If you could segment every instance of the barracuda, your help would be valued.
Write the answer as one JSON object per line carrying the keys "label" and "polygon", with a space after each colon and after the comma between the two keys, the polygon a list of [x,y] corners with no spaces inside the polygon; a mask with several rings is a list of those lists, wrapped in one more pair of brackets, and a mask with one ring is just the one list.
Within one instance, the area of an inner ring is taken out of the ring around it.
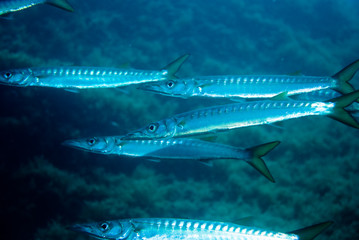
{"label": "barracuda", "polygon": [[74,11],[71,5],[65,0],[3,0],[1,1],[0,2],[0,15],[18,11],[37,5],[42,4],[49,4],[59,8],[67,11],[72,12]]}
{"label": "barracuda", "polygon": [[296,101],[292,100],[282,101],[269,101],[271,100],[230,104],[205,108],[184,113],[156,122],[138,130],[126,134],[123,139],[150,139],[163,138],[180,137],[204,134],[244,127],[267,124],[292,119],[308,116],[325,115],[355,128],[359,128],[359,125],[345,109],[343,109],[359,98],[359,90],[328,101],[330,102]]}
{"label": "barracuda", "polygon": [[189,55],[183,55],[159,71],[113,68],[89,67],[64,67],[42,68],[29,68],[4,71],[0,72],[0,84],[22,87],[34,86],[39,87],[48,87],[70,89],[103,88],[111,88],[156,81],[164,80],[175,77],[174,75],[179,69]]}
{"label": "barracuda", "polygon": [[113,154],[121,156],[127,156],[131,157],[144,158],[148,160],[154,160],[181,159],[197,160],[210,166],[212,160],[221,159],[229,159],[244,160],[257,170],[269,180],[274,182],[274,180],[262,158],[264,156],[278,145],[279,141],[272,142],[245,149],[236,148],[231,146],[220,144],[194,139],[182,139],[178,138],[174,139],[154,140],[121,140],[121,136],[110,136],[106,137],[96,137],[68,140],[63,143],[63,145],[95,153],[104,154]]}
{"label": "barracuda", "polygon": [[353,87],[348,83],[357,71],[359,67],[359,59],[346,67],[331,77],[298,76],[280,75],[235,75],[213,76],[204,76],[181,79],[173,79],[159,83],[147,84],[139,87],[140,89],[157,93],[169,96],[186,98],[193,97],[229,98],[233,100],[240,98],[246,99],[261,98],[271,98],[285,91],[288,96],[298,94],[311,92],[324,89],[333,89],[343,94],[346,94],[354,91]]}
{"label": "barracuda", "polygon": [[268,230],[259,228],[239,225],[230,223],[207,221],[198,220],[178,219],[148,218],[140,218],[136,219],[126,219],[84,224],[77,224],[68,228],[73,231],[84,233],[93,237],[101,239],[116,240],[205,240],[212,239],[231,240],[311,240],[331,225],[331,221],[324,222],[288,233],[278,232]]}

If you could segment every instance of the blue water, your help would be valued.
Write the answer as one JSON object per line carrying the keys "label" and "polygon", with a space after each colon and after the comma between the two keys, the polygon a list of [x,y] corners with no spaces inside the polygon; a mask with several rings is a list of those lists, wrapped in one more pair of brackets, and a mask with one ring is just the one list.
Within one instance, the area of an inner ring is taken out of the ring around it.
{"label": "blue water", "polygon": [[[254,216],[254,225],[280,231],[289,231],[331,219],[336,223],[316,239],[359,239],[359,185],[358,131],[333,120],[323,117],[286,121],[281,128],[266,126],[246,128],[221,134],[216,141],[240,147],[248,147],[270,141],[281,140],[281,144],[264,159],[277,182],[272,184],[245,163],[233,161],[216,161],[212,169],[192,161],[157,163],[97,155],[62,147],[61,142],[67,139],[100,135],[120,135],[176,113],[227,102],[215,100],[191,99],[175,99],[143,92],[130,87],[128,94],[112,89],[84,90],[77,94],[55,89],[0,87],[0,174],[1,178],[0,211],[2,222],[2,239],[89,239],[65,229],[72,223],[131,217],[181,217],[235,222],[241,217]],[[278,1],[256,0],[167,1],[123,0],[119,1],[69,0],[76,10],[73,14],[46,5],[34,7],[14,14],[12,20],[0,19],[0,69],[40,66],[70,65],[116,67],[128,64],[133,68],[146,69],[159,69],[182,54],[190,53],[191,57],[177,74],[181,77],[218,74],[286,74],[299,71],[307,75],[332,75],[359,57],[359,2],[346,0],[336,1],[312,0]],[[359,74],[352,79],[353,85],[358,86]]]}

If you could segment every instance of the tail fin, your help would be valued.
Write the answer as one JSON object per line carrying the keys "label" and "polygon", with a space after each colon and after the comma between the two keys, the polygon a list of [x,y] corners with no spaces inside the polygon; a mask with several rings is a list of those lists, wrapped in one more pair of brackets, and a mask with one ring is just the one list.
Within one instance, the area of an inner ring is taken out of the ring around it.
{"label": "tail fin", "polygon": [[311,240],[315,238],[317,236],[323,231],[331,225],[334,223],[332,221],[328,221],[326,222],[325,222],[310,226],[302,229],[296,230],[290,233],[297,235],[298,235],[300,240]]}
{"label": "tail fin", "polygon": [[359,90],[353,92],[334,99],[329,100],[329,102],[333,102],[335,103],[335,107],[334,107],[332,112],[328,116],[334,119],[352,127],[357,128],[359,129],[359,123],[354,119],[351,114],[344,109],[344,108],[351,104],[359,98]]}
{"label": "tail fin", "polygon": [[175,75],[176,71],[177,72],[184,62],[185,61],[186,61],[189,56],[189,54],[186,54],[182,56],[173,61],[163,68],[164,69],[168,71],[168,77],[169,79],[174,78],[178,78]]}
{"label": "tail fin", "polygon": [[65,0],[47,0],[46,3],[54,6],[67,11],[72,12],[74,11],[73,7]]}
{"label": "tail fin", "polygon": [[354,89],[352,85],[349,82],[353,77],[358,70],[359,68],[359,60],[357,60],[347,66],[337,73],[331,77],[338,80],[338,86],[334,88],[337,91],[343,94],[346,94],[354,91]]}
{"label": "tail fin", "polygon": [[252,159],[248,160],[247,162],[269,180],[272,182],[276,182],[275,181],[265,163],[261,157],[265,156],[268,153],[276,147],[280,142],[281,141],[276,141],[268,143],[267,143],[260,145],[247,149],[248,151],[252,152]]}

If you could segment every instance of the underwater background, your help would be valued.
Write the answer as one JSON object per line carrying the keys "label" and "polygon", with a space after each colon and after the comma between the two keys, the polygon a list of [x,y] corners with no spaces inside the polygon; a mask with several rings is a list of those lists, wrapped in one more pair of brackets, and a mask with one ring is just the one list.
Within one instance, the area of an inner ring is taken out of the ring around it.
{"label": "underwater background", "polygon": [[[254,216],[253,225],[286,232],[331,219],[336,222],[316,239],[359,239],[359,131],[325,117],[312,117],[287,121],[279,128],[268,126],[250,127],[219,134],[215,141],[240,147],[248,147],[275,140],[283,142],[264,158],[276,181],[271,183],[243,161],[227,160],[215,161],[212,169],[194,161],[164,161],[160,163],[93,154],[64,147],[60,144],[66,139],[95,136],[121,135],[168,116],[201,107],[229,103],[223,100],[183,99],[160,96],[138,90],[134,87],[127,89],[127,93],[114,89],[82,90],[78,93],[48,88],[21,88],[0,86],[0,208],[2,239],[89,239],[90,237],[68,231],[66,227],[72,224],[121,218],[150,217],[191,218],[234,222],[243,217]],[[46,5],[37,6],[14,14],[12,20],[0,19],[0,70],[39,66],[88,66],[119,67],[127,65],[139,69],[159,69],[186,52],[192,54],[177,74],[181,77],[222,74],[287,74],[299,71],[306,75],[331,76],[359,57],[359,2],[352,0],[272,0],[207,0],[154,0],[150,1],[140,0],[69,0],[75,9],[74,14]],[[359,87],[359,73],[350,81],[354,86]]]}

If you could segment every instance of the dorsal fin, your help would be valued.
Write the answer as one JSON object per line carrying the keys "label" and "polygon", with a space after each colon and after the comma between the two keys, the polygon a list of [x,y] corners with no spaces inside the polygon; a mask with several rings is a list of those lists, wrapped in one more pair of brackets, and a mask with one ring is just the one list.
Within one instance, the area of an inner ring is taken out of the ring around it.
{"label": "dorsal fin", "polygon": [[290,76],[303,76],[303,73],[299,70],[288,74],[286,75]]}
{"label": "dorsal fin", "polygon": [[283,92],[279,94],[278,94],[271,98],[269,99],[273,100],[280,101],[290,100],[290,98],[288,96],[288,92]]}
{"label": "dorsal fin", "polygon": [[209,134],[205,136],[203,136],[197,137],[200,139],[204,141],[213,142],[215,142],[217,140],[218,136],[217,135],[213,135]]}
{"label": "dorsal fin", "polygon": [[163,70],[167,70],[168,72],[168,78],[178,78],[175,75],[175,74],[179,69],[182,65],[187,59],[189,56],[189,54],[186,54],[178,58],[164,67]]}
{"label": "dorsal fin", "polygon": [[298,235],[300,240],[311,240],[315,238],[317,236],[323,231],[331,225],[333,224],[333,221],[329,221],[325,222],[313,225],[308,227],[293,231],[294,232],[288,232],[296,235]]}
{"label": "dorsal fin", "polygon": [[46,0],[47,1],[45,3],[49,4],[64,10],[66,11],[73,12],[74,10],[72,6],[65,0]]}

